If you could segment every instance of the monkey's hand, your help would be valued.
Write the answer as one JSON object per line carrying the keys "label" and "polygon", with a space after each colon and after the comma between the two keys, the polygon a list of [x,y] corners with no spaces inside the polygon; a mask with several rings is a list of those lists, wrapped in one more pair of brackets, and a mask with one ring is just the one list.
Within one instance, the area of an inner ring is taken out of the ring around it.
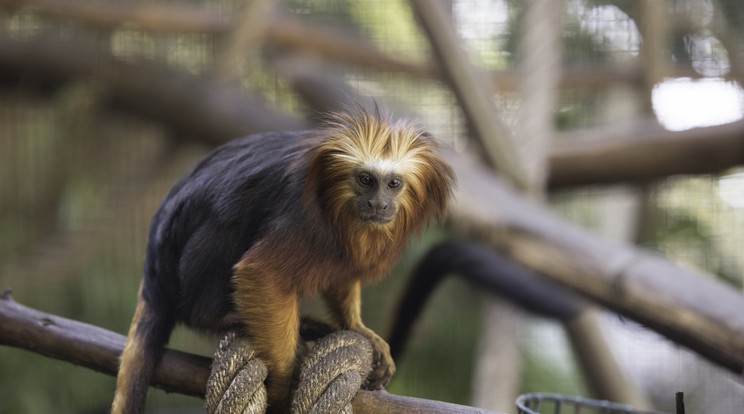
{"label": "monkey's hand", "polygon": [[373,355],[372,370],[362,386],[365,389],[372,390],[376,390],[380,389],[388,383],[395,372],[395,364],[390,354],[389,344],[374,332],[363,325],[353,330],[366,338],[371,344],[373,351]]}

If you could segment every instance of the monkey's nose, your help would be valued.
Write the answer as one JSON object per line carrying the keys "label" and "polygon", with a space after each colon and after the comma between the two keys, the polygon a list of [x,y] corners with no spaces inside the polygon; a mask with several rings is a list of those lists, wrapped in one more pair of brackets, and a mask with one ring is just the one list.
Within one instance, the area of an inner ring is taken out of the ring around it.
{"label": "monkey's nose", "polygon": [[368,206],[371,208],[375,210],[383,210],[387,209],[389,203],[385,200],[375,198],[368,201]]}

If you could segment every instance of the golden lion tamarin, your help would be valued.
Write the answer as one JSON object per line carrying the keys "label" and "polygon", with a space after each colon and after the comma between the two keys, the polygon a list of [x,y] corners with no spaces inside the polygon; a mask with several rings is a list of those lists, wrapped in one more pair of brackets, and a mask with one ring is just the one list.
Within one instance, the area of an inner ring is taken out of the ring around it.
{"label": "golden lion tamarin", "polygon": [[318,130],[264,133],[235,140],[213,150],[175,185],[154,217],[150,228],[144,276],[136,309],[120,364],[113,413],[142,413],[151,375],[175,324],[181,322],[201,331],[221,332],[228,329],[242,329],[269,370],[267,389],[272,412],[287,408],[299,334],[299,298],[321,293],[337,327],[358,332],[370,341],[375,351],[375,367],[366,382],[376,388],[386,383],[395,370],[386,342],[362,324],[360,305],[360,284],[378,280],[388,272],[412,235],[418,233],[427,222],[444,216],[454,183],[453,169],[436,153],[436,145],[432,138],[409,122],[394,122],[380,115],[358,110],[332,115]]}

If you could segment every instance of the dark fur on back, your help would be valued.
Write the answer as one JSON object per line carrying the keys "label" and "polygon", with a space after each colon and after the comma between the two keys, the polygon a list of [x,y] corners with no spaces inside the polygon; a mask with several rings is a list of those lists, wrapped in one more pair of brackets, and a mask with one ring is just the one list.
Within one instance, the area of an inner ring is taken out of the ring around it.
{"label": "dark fur on back", "polygon": [[149,302],[158,305],[159,311],[168,314],[176,310],[172,317],[176,320],[201,329],[215,329],[215,323],[232,310],[232,268],[257,240],[261,239],[271,225],[289,209],[298,209],[299,205],[287,205],[301,199],[306,175],[302,156],[314,142],[311,131],[260,134],[238,139],[215,149],[181,179],[171,191],[154,217],[149,235],[143,296]]}

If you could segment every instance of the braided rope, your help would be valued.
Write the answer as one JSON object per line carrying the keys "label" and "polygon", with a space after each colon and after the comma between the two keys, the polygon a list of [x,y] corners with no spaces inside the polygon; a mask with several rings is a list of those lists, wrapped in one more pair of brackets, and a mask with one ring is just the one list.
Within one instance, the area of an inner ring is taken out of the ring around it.
{"label": "braided rope", "polygon": [[[291,410],[292,414],[352,414],[351,402],[371,369],[373,355],[371,346],[365,338],[355,332],[347,331],[338,331],[318,340],[302,361],[298,380],[299,384],[295,392]],[[216,350],[209,380],[207,386],[207,413],[212,414],[243,414],[264,413],[267,406],[266,389],[263,383],[267,376],[266,366],[255,355],[247,338],[234,332],[229,332],[220,342]]]}
{"label": "braided rope", "polygon": [[295,393],[292,409],[293,414],[351,413],[351,402],[365,379],[371,370],[372,360],[372,348],[368,341],[360,335],[351,331],[338,331],[320,339],[310,351],[303,361],[300,370],[298,387]]}
{"label": "braided rope", "polygon": [[267,376],[267,370],[263,362],[256,358],[247,338],[231,331],[219,343],[213,360],[211,372],[207,385],[206,405],[208,414],[259,414],[266,412],[267,402],[267,396],[264,381]]}

